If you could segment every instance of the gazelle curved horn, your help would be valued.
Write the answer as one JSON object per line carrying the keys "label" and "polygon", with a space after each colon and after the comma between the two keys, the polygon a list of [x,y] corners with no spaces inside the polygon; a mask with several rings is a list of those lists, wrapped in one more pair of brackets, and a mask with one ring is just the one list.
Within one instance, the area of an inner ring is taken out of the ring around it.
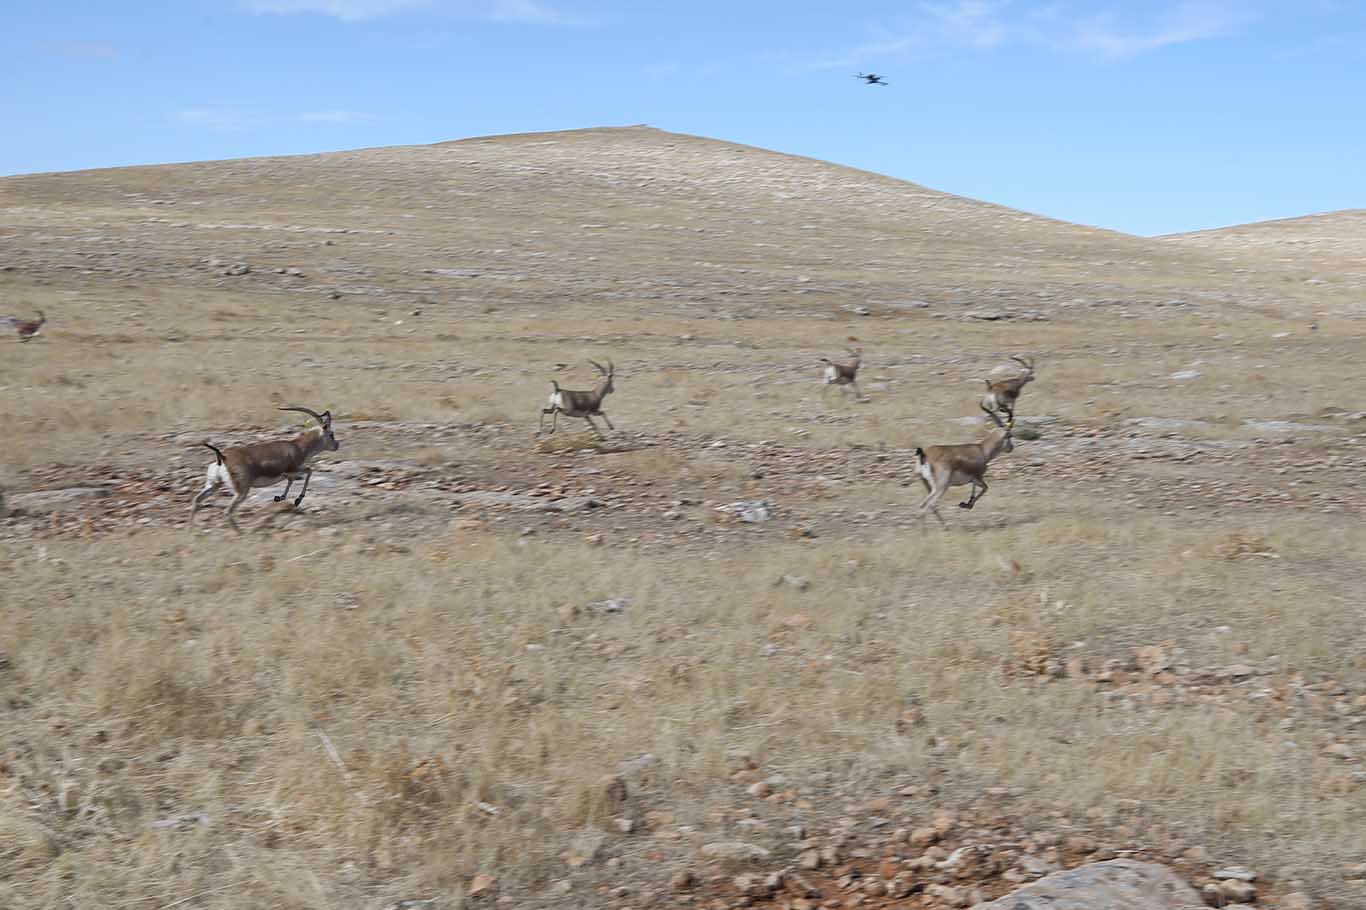
{"label": "gazelle curved horn", "polygon": [[588,362],[593,366],[601,373],[605,375],[607,374],[607,370],[602,365],[595,361],[590,358]]}
{"label": "gazelle curved horn", "polygon": [[286,411],[295,411],[305,413],[313,418],[320,426],[325,428],[331,421],[330,410],[321,415],[309,408],[296,406],[280,407],[279,410]]}
{"label": "gazelle curved horn", "polygon": [[1028,361],[1021,357],[1012,355],[1010,358],[1025,367],[1028,371],[1033,372],[1034,368],[1034,359],[1030,357]]}
{"label": "gazelle curved horn", "polygon": [[[985,404],[979,404],[980,409],[987,414],[997,426],[1003,429],[1010,429],[993,410],[989,409]],[[1013,418],[1011,422],[1013,426]]]}

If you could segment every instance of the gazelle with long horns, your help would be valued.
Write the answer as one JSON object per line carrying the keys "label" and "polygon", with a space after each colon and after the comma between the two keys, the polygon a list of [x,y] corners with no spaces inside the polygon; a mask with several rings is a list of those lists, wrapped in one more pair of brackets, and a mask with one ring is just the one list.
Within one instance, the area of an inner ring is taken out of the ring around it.
{"label": "gazelle with long horns", "polygon": [[857,374],[861,365],[862,348],[849,348],[849,353],[852,359],[844,362],[833,361],[827,358],[819,358],[826,365],[823,372],[824,385],[822,389],[823,394],[832,385],[841,387],[851,386],[858,400],[865,400],[863,395],[857,383]]}
{"label": "gazelle with long horns", "polygon": [[1016,403],[1024,387],[1035,378],[1033,357],[1027,359],[1016,356],[1009,358],[1023,367],[1024,372],[1011,377],[985,380],[987,391],[982,400],[982,408],[990,412],[1003,413],[1009,421],[1013,422]]}
{"label": "gazelle with long horns", "polygon": [[306,494],[312,470],[307,464],[320,453],[338,451],[340,446],[332,431],[332,418],[329,410],[320,414],[305,407],[285,407],[278,410],[302,412],[312,418],[316,424],[292,439],[259,443],[220,449],[206,441],[202,444],[214,451],[217,460],[208,466],[204,488],[194,497],[190,519],[191,527],[196,513],[207,498],[225,485],[234,496],[225,514],[233,530],[241,531],[234,519],[234,512],[253,488],[273,486],[283,479],[288,481],[284,493],[275,496],[273,501],[280,502],[286,499],[294,481],[303,479],[303,488],[293,504],[298,506]]}
{"label": "gazelle with long horns", "polygon": [[918,514],[922,521],[927,512],[932,512],[943,527],[947,526],[937,507],[939,502],[950,487],[971,484],[973,489],[968,500],[959,503],[960,508],[969,509],[989,490],[984,475],[991,461],[1001,454],[1013,451],[1013,418],[1004,423],[997,414],[983,404],[982,408],[996,425],[980,443],[930,446],[916,449],[916,470],[928,494],[919,507]]}
{"label": "gazelle with long horns", "polygon": [[606,367],[590,359],[590,363],[602,377],[592,390],[576,390],[562,389],[556,380],[551,380],[553,390],[549,396],[547,408],[542,408],[538,436],[544,429],[544,416],[552,415],[551,435],[556,432],[558,417],[562,414],[567,417],[585,419],[598,435],[603,434],[591,418],[600,416],[611,430],[615,429],[607,415],[602,410],[603,399],[614,391],[614,366],[610,358]]}

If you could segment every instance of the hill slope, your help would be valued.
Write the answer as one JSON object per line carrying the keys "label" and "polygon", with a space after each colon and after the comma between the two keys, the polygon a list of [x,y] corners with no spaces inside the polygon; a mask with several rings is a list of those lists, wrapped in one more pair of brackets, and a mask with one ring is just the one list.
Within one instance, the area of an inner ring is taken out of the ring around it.
{"label": "hill slope", "polygon": [[1163,241],[1181,248],[1252,260],[1310,275],[1302,280],[1332,289],[1336,295],[1345,293],[1356,298],[1355,312],[1366,312],[1366,208],[1331,212],[1295,218],[1281,219],[1165,237]]}
{"label": "hill slope", "polygon": [[[1179,297],[1244,305],[1333,306],[1332,295],[1284,285],[1281,269],[1246,263],[1240,273],[1196,245],[1155,242],[1043,218],[836,165],[724,142],[633,127],[485,138],[418,147],[26,176],[0,180],[0,200],[10,225],[0,255],[23,258],[40,274],[72,269],[119,278],[185,279],[201,258],[312,266],[334,276],[343,292],[444,294],[474,275],[504,282],[499,296],[581,295],[724,304],[731,312],[753,303],[802,304],[797,295],[858,303],[919,298],[972,307],[991,301],[1046,309],[1061,303],[1125,300],[1150,303]],[[355,231],[352,246],[376,251],[362,269],[340,249],[319,250],[320,234]]]}

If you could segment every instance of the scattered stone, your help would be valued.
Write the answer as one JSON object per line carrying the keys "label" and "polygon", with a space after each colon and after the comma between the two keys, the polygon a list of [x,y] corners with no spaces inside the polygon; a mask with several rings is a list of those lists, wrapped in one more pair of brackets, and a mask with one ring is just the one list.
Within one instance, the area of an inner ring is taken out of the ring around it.
{"label": "scattered stone", "polygon": [[793,588],[799,591],[805,591],[809,589],[811,585],[810,580],[803,576],[798,575],[784,574],[778,580],[778,585]]}
{"label": "scattered stone", "polygon": [[1212,877],[1219,881],[1232,880],[1236,880],[1246,882],[1255,882],[1258,876],[1255,872],[1244,867],[1238,866],[1222,867],[1216,870],[1212,873]]}
{"label": "scattered stone", "polygon": [[702,855],[725,862],[738,863],[748,863],[761,862],[767,860],[771,854],[769,850],[759,846],[743,842],[712,842],[703,845],[700,849]]}
{"label": "scattered stone", "polygon": [[1238,880],[1228,880],[1220,883],[1218,887],[1222,896],[1226,902],[1245,903],[1255,902],[1257,898],[1257,888],[1249,882]]}
{"label": "scattered stone", "polygon": [[495,877],[485,873],[479,873],[471,881],[467,890],[467,897],[472,898],[477,898],[491,894],[496,887],[497,881]]}
{"label": "scattered stone", "polygon": [[626,782],[622,777],[615,775],[608,775],[600,780],[600,791],[610,805],[620,805],[626,802],[629,794]]}
{"label": "scattered stone", "polygon": [[1128,910],[1183,910],[1200,905],[1201,897],[1181,878],[1165,866],[1125,859],[1120,859],[1086,865],[1054,874],[981,906],[982,910],[1097,910],[1101,908],[1124,908]]}
{"label": "scattered stone", "polygon": [[612,598],[603,601],[593,602],[584,605],[584,610],[589,613],[610,614],[618,614],[623,613],[629,604],[629,600],[625,598]]}
{"label": "scattered stone", "polygon": [[672,892],[682,892],[690,890],[696,886],[698,880],[695,874],[691,870],[685,869],[677,872],[672,875],[669,881],[669,887]]}
{"label": "scattered stone", "polygon": [[557,500],[551,500],[523,494],[489,491],[472,491],[452,495],[451,499],[456,503],[492,507],[509,508],[523,511],[561,513],[572,513],[601,507],[603,503],[595,498],[587,496],[567,497]]}
{"label": "scattered stone", "polygon": [[642,753],[641,755],[622,760],[617,767],[618,773],[625,777],[638,777],[659,764],[659,758],[652,753]]}
{"label": "scattered stone", "polygon": [[40,491],[26,493],[11,493],[9,497],[9,505],[17,511],[40,512],[82,507],[88,499],[109,497],[112,492],[108,489],[97,487],[70,487],[63,489]]}
{"label": "scattered stone", "polygon": [[927,847],[938,842],[941,836],[941,832],[937,829],[932,827],[922,827],[911,830],[910,837],[910,842],[912,846],[919,847]]}
{"label": "scattered stone", "polygon": [[[969,895],[968,890],[960,887],[933,883],[926,886],[925,894],[939,901],[946,906],[954,908],[960,908],[969,906]],[[1094,907],[1088,909],[1094,910]]]}
{"label": "scattered stone", "polygon": [[753,501],[740,501],[717,507],[716,511],[736,515],[743,521],[756,524],[767,522],[774,516],[774,506],[766,500],[755,500]]}
{"label": "scattered stone", "polygon": [[572,867],[577,868],[590,865],[600,858],[607,842],[607,834],[601,830],[593,829],[586,829],[577,833],[572,840],[569,849],[569,854],[566,860],[566,864]]}
{"label": "scattered stone", "polygon": [[155,829],[178,829],[182,830],[208,824],[209,816],[203,812],[193,812],[169,817],[150,822],[149,827]]}

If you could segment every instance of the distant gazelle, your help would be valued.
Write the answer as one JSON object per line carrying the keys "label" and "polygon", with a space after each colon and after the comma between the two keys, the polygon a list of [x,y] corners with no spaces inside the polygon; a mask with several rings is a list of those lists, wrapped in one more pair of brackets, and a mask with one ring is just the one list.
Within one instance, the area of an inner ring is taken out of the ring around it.
{"label": "distant gazelle", "polygon": [[833,361],[827,358],[820,358],[821,362],[825,364],[823,375],[824,384],[822,390],[823,394],[831,385],[840,387],[851,386],[858,399],[865,400],[857,383],[857,374],[861,365],[862,348],[852,348],[848,351],[852,359],[844,362]]}
{"label": "distant gazelle", "polygon": [[1013,422],[1016,403],[1024,387],[1035,378],[1033,357],[1026,359],[1016,356],[1010,357],[1023,368],[1025,372],[1004,378],[993,379],[989,378],[985,380],[987,391],[982,400],[983,410],[1004,414],[1008,421]]}
{"label": "distant gazelle", "polygon": [[916,449],[916,470],[928,494],[919,507],[918,514],[922,521],[927,512],[932,512],[943,527],[947,525],[936,507],[950,487],[971,484],[973,489],[969,499],[958,504],[961,508],[972,509],[976,503],[988,490],[984,475],[991,461],[1004,452],[1013,452],[1013,420],[1003,423],[996,413],[983,405],[983,409],[996,425],[980,443],[930,446]]}
{"label": "distant gazelle", "polygon": [[21,320],[12,318],[7,321],[16,330],[20,343],[26,342],[39,335],[43,326],[47,320],[42,311],[38,310],[38,318],[34,320]]}
{"label": "distant gazelle", "polygon": [[304,486],[293,504],[298,506],[306,494],[312,470],[307,463],[320,454],[339,450],[340,446],[331,429],[332,421],[330,410],[320,414],[305,407],[284,407],[279,410],[303,412],[317,423],[292,439],[258,443],[221,450],[206,441],[202,444],[215,452],[216,461],[208,466],[204,488],[194,497],[190,519],[191,527],[196,513],[207,498],[225,485],[234,496],[225,514],[233,530],[241,531],[234,519],[234,512],[253,488],[273,486],[283,479],[288,481],[284,493],[274,497],[273,501],[280,502],[286,499],[294,481],[302,478]]}
{"label": "distant gazelle", "polygon": [[552,415],[551,435],[556,432],[558,417],[562,414],[568,417],[585,419],[599,436],[603,434],[591,417],[598,416],[605,421],[609,429],[614,430],[614,426],[602,409],[603,399],[614,391],[614,365],[609,358],[607,368],[590,359],[589,363],[600,373],[601,379],[592,390],[575,390],[561,389],[557,381],[551,380],[553,390],[548,399],[547,407],[542,409],[538,434],[544,431],[544,416]]}

